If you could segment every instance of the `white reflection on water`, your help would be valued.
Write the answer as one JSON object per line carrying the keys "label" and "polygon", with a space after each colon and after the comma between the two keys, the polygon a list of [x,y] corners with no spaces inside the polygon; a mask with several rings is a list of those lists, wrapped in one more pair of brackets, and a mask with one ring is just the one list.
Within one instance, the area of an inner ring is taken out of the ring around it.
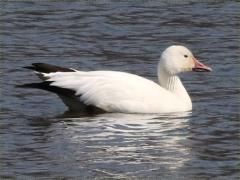
{"label": "white reflection on water", "polygon": [[67,139],[73,144],[72,155],[78,161],[82,162],[84,156],[84,168],[87,167],[94,171],[109,171],[117,173],[119,171],[124,171],[126,175],[136,175],[139,173],[143,173],[165,169],[165,171],[176,171],[182,167],[185,162],[189,160],[189,149],[184,146],[184,142],[188,135],[188,123],[191,112],[169,115],[126,114],[114,113],[107,114],[103,114],[91,117],[69,118],[65,118],[62,122],[67,125],[63,132],[63,137],[61,138]]}

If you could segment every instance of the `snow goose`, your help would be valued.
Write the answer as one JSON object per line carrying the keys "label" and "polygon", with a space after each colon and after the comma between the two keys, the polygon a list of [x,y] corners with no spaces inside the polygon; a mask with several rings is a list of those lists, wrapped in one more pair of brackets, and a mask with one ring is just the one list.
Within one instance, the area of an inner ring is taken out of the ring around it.
{"label": "snow goose", "polygon": [[199,62],[193,55],[190,50],[183,46],[173,45],[164,50],[164,51],[161,55],[158,67],[158,76],[159,84],[140,76],[124,72],[112,71],[80,71],[73,69],[65,68],[42,63],[35,63],[30,66],[24,67],[35,71],[38,76],[44,81],[42,82],[19,85],[22,87],[36,88],[45,90],[56,93],[69,108],[70,110],[79,111],[96,111],[109,112],[132,113],[164,113],[188,111],[192,109],[192,102],[186,90],[177,75],[182,72],[193,71],[211,71],[211,68]]}

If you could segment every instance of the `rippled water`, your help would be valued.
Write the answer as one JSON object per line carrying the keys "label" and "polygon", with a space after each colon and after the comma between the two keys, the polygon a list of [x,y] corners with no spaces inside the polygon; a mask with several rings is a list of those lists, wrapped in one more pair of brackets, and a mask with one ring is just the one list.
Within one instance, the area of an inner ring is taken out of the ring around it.
{"label": "rippled water", "polygon": [[[240,176],[239,105],[239,40],[240,20],[239,15],[240,3],[236,1],[221,1],[217,3],[204,1],[198,2],[162,1],[162,3],[143,1],[139,4],[124,1],[120,3],[111,1],[81,3],[72,1],[52,2],[47,1],[25,2],[0,1],[1,39],[1,93],[0,130],[1,136],[0,147],[0,167],[1,177],[17,178],[32,177],[61,177],[66,178],[83,177],[89,179],[109,178],[114,179],[137,179],[180,178],[219,178],[236,179]],[[131,72],[151,79],[156,80],[156,65],[161,52],[168,46],[175,43],[184,44],[191,48],[196,56],[205,63],[211,65],[213,72],[209,73],[187,73],[181,77],[192,98],[193,104],[193,111],[188,113],[167,115],[149,115],[105,114],[90,116],[79,116],[69,113],[63,113],[67,110],[59,99],[54,94],[34,89],[17,89],[15,85],[38,80],[33,73],[21,68],[35,62],[45,62],[83,70],[107,69]]]}

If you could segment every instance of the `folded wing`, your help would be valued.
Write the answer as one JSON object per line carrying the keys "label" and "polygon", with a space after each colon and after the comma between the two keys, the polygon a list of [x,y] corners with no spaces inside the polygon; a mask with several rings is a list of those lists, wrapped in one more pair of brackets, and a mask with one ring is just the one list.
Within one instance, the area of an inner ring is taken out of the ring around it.
{"label": "folded wing", "polygon": [[110,112],[139,113],[150,113],[159,112],[159,108],[163,112],[167,112],[173,110],[170,108],[174,108],[173,104],[177,105],[176,97],[171,93],[154,82],[136,75],[128,73],[115,71],[88,71],[88,72],[71,69],[40,63],[36,63],[30,66],[24,68],[34,70],[40,78],[45,81],[38,83],[33,83],[21,85],[21,87],[25,87],[36,88],[45,90],[56,93],[71,110],[77,111],[81,111],[84,109],[98,110]]}
{"label": "folded wing", "polygon": [[45,81],[51,82],[50,85],[51,86],[57,87],[70,90],[75,92],[75,96],[79,98],[79,102],[80,101],[87,105],[95,106],[108,112],[140,112],[149,111],[150,106],[154,112],[154,104],[158,105],[157,101],[161,101],[161,97],[164,102],[164,95],[169,94],[169,93],[154,82],[136,75],[131,74],[122,72],[110,71],[92,71],[88,72],[76,71],[74,72],[65,72],[47,73],[43,73],[43,75],[47,80]]}

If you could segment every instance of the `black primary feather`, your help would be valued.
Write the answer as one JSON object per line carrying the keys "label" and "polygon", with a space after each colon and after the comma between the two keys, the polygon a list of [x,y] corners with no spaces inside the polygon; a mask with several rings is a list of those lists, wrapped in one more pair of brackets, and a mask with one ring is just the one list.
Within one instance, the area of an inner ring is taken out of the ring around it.
{"label": "black primary feather", "polygon": [[59,95],[69,96],[70,97],[75,96],[75,91],[68,89],[55,86],[51,85],[52,82],[50,81],[43,81],[45,82],[35,83],[30,83],[19,85],[17,85],[17,87],[26,88],[33,88],[40,89],[48,91],[55,93]]}
{"label": "black primary feather", "polygon": [[48,64],[44,63],[33,63],[32,66],[28,66],[24,67],[24,68],[33,70],[39,72],[45,73],[60,72],[75,72],[75,71],[71,69],[58,66]]}

